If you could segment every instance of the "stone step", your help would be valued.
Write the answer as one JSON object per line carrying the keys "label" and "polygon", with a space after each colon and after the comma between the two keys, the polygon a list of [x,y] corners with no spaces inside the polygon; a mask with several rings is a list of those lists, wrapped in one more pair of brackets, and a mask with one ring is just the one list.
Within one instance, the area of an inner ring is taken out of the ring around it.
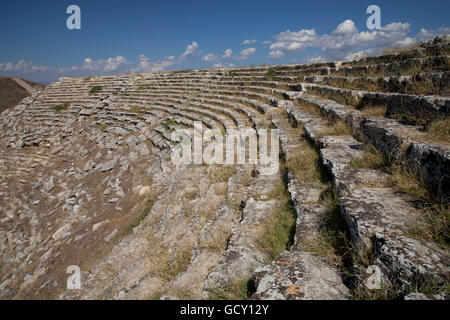
{"label": "stone step", "polygon": [[[406,160],[411,169],[415,170],[419,169],[427,183],[438,192],[443,199],[449,199],[450,193],[448,186],[450,181],[450,144],[430,141],[428,142],[420,142],[427,140],[426,135],[414,126],[406,125],[394,119],[371,117],[367,118],[360,112],[331,101],[311,96],[296,95],[296,100],[317,107],[326,116],[344,121],[352,126],[354,130],[359,131],[366,142],[370,143],[382,152],[385,152],[397,158]],[[302,116],[296,110],[296,106],[288,105],[287,109],[297,120],[302,121]]]}
{"label": "stone step", "polygon": [[324,85],[306,84],[301,85],[306,92],[347,105],[362,108],[369,108],[374,106],[387,108],[387,115],[394,116],[410,117],[422,120],[431,121],[438,118],[450,115],[450,98],[435,96],[426,96],[405,94],[372,92],[366,91],[342,89]]}
{"label": "stone step", "polygon": [[350,290],[343,284],[340,274],[320,256],[305,252],[293,251],[285,251],[280,257],[269,265],[256,270],[254,278],[256,291],[250,299],[259,300],[347,300],[351,298]]}
{"label": "stone step", "polygon": [[391,187],[369,187],[376,184],[383,185],[383,174],[374,170],[351,169],[351,161],[362,156],[363,145],[349,136],[337,136],[320,138],[320,150],[322,162],[332,173],[335,187],[341,199],[341,211],[349,227],[352,243],[360,250],[370,250],[375,257],[380,268],[391,282],[400,281],[405,285],[409,284],[420,275],[424,277],[436,277],[442,280],[448,279],[450,268],[450,255],[435,244],[412,239],[407,236],[408,229],[424,223],[420,214],[414,207],[411,200],[395,192]]}
{"label": "stone step", "polygon": [[[268,108],[268,104],[275,100],[272,96],[263,94],[245,91],[240,91],[232,90],[232,91],[197,88],[193,87],[194,92],[202,92],[221,95],[225,96],[230,98],[247,104],[258,112],[261,113],[266,113]],[[120,101],[131,101],[144,99],[148,96],[143,93],[139,93],[131,97],[121,97]],[[181,87],[180,89],[163,90],[155,91],[167,94],[175,94],[187,92],[193,92]],[[260,100],[264,100],[263,104]],[[235,89],[234,87],[229,89]]]}
{"label": "stone step", "polygon": [[185,101],[174,99],[167,99],[164,101],[155,100],[154,102],[150,102],[150,105],[172,106],[173,108],[185,111],[194,112],[202,116],[207,116],[222,124],[225,129],[231,129],[236,128],[235,124],[232,120],[220,115],[216,114],[215,112],[211,111],[206,108],[199,107],[189,104],[189,106],[186,106],[187,103]]}
{"label": "stone step", "polygon": [[[336,265],[332,265],[328,258],[305,251],[308,243],[318,239],[324,218],[325,208],[318,202],[325,187],[299,180],[294,172],[287,169],[287,178],[288,190],[297,215],[294,242],[290,250],[282,253],[280,257],[268,265],[256,270],[254,278],[257,290],[251,299],[300,299],[304,300],[331,299],[349,299],[351,295],[349,289],[343,284],[343,276],[338,270]],[[287,162],[305,152],[298,146],[302,138],[298,129],[293,129],[282,109],[271,112],[273,124],[281,131],[280,136],[282,151]]]}
{"label": "stone step", "polygon": [[302,77],[296,81],[317,84],[322,84],[345,89],[373,91],[389,93],[414,94],[439,95],[444,96],[449,96],[450,94],[448,83],[450,80],[450,71],[445,72],[427,73],[422,73],[406,76],[371,77],[354,77],[332,76],[310,76]]}
{"label": "stone step", "polygon": [[390,54],[368,57],[363,58],[357,61],[345,62],[345,65],[368,65],[388,63],[394,61],[398,61],[405,60],[413,58],[421,58],[439,55],[449,55],[450,51],[450,42],[443,42],[430,45],[429,44],[425,44],[418,48],[414,49],[410,49],[402,52]]}
{"label": "stone step", "polygon": [[[192,121],[201,121],[206,127],[210,128],[216,128],[223,127],[223,124],[214,117],[214,119],[208,115],[203,114],[196,111],[192,112],[191,111],[187,112],[183,110],[172,104],[168,104],[160,102],[156,103],[152,103],[150,106],[148,103],[145,103],[145,106],[150,109],[171,114],[172,115],[177,115],[184,118],[188,119]],[[142,105],[128,105],[129,108],[136,107],[142,107]]]}

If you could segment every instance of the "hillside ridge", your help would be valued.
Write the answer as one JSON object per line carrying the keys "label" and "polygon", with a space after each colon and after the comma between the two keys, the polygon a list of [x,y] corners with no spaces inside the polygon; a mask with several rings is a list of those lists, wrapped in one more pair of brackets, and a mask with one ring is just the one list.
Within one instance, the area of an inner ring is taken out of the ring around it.
{"label": "hillside ridge", "polygon": [[16,77],[0,77],[0,113],[9,108],[18,105],[25,97],[30,96],[33,92],[41,90],[45,85],[40,84]]}

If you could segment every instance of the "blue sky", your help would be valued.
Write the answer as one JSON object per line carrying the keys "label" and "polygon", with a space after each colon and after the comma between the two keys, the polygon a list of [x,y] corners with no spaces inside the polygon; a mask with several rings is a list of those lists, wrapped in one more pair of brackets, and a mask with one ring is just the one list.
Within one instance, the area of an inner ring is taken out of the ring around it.
{"label": "blue sky", "polygon": [[[265,64],[303,63],[340,59],[348,59],[377,53],[385,46],[406,45],[414,41],[429,38],[440,33],[450,33],[449,23],[450,1],[441,0],[415,1],[292,1],[285,0],[271,1],[226,0],[142,1],[93,0],[23,1],[0,1],[0,32],[2,43],[0,53],[0,75],[15,75],[46,83],[57,80],[60,76],[80,76],[193,68],[230,67]],[[376,3],[381,9],[382,30],[372,31],[366,28],[366,7]],[[73,3],[81,8],[81,30],[68,30],[66,26],[66,9]]]}

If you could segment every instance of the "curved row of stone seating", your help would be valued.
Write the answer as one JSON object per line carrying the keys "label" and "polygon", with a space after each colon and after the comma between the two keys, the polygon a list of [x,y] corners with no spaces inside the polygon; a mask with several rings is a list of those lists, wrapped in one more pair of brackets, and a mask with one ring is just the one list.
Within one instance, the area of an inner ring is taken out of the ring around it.
{"label": "curved row of stone seating", "polygon": [[323,98],[329,99],[348,106],[364,108],[369,108],[374,106],[379,107],[387,107],[387,116],[399,116],[405,119],[411,119],[413,123],[422,122],[428,122],[438,118],[447,117],[450,112],[450,98],[437,96],[428,96],[393,93],[383,93],[366,91],[343,89],[324,85],[308,84],[301,85],[305,91]]}
{"label": "curved row of stone seating", "polygon": [[[35,101],[35,104],[39,104],[43,107],[47,106],[58,105],[64,103],[85,105],[100,100],[117,93],[129,84],[136,77],[127,75],[121,75],[119,76],[114,76],[94,77],[82,79],[83,78],[63,78],[58,82],[52,84],[46,88],[44,90]],[[100,87],[100,92],[90,93],[90,90],[95,87]]]}
{"label": "curved row of stone seating", "polygon": [[122,106],[126,105],[130,107],[144,107],[148,106],[151,108],[158,105],[172,106],[174,108],[184,111],[194,112],[204,117],[206,116],[222,123],[224,128],[231,128],[238,124],[243,125],[242,115],[232,110],[221,109],[213,105],[209,105],[191,102],[188,96],[184,96],[178,95],[174,96],[168,95],[163,95],[147,94],[145,95],[141,95],[137,97],[120,97],[115,103]]}
{"label": "curved row of stone seating", "polygon": [[433,40],[422,44],[417,48],[402,51],[397,53],[368,57],[363,58],[358,60],[345,62],[345,65],[358,65],[377,64],[388,63],[392,61],[399,61],[408,59],[413,58],[422,58],[434,56],[450,55],[450,43],[447,41]]}
{"label": "curved row of stone seating", "polygon": [[[180,83],[217,83],[229,85],[235,85],[241,83],[245,83],[248,85],[257,85],[288,90],[294,85],[303,82],[328,85],[342,88],[360,90],[400,93],[410,93],[449,95],[447,83],[450,77],[450,70],[444,72],[422,73],[417,73],[413,75],[393,76],[362,77],[326,76],[321,75],[299,76],[271,76],[270,78],[265,75],[259,76],[236,76],[231,79],[223,79],[216,81],[218,77],[191,78],[158,80],[158,85],[166,84],[170,85]],[[153,88],[154,84],[148,87]]]}
{"label": "curved row of stone seating", "polygon": [[415,94],[419,93],[431,95],[433,94],[446,96],[450,95],[448,84],[450,80],[450,71],[441,72],[426,74],[428,73],[421,73],[407,76],[375,77],[350,77],[328,76],[310,76],[304,77],[299,81],[316,84],[324,84],[330,86],[346,89],[373,91],[392,93]]}
{"label": "curved row of stone seating", "polygon": [[[387,175],[379,170],[371,169],[360,169],[352,167],[352,161],[363,158],[364,143],[356,141],[351,135],[327,136],[322,134],[330,125],[329,121],[303,111],[301,106],[295,106],[290,103],[285,103],[286,110],[295,120],[298,124],[304,127],[306,135],[320,150],[321,159],[332,175],[334,187],[340,199],[341,212],[347,223],[354,248],[355,254],[370,253],[374,258],[373,263],[381,268],[384,279],[393,284],[400,282],[404,286],[411,284],[414,279],[430,277],[444,281],[448,281],[449,259],[448,253],[432,242],[414,239],[407,235],[407,229],[424,223],[421,214],[412,204],[411,199],[394,191],[386,182]],[[365,269],[359,269],[359,276],[364,276]],[[398,248],[402,248],[401,255]]]}
{"label": "curved row of stone seating", "polygon": [[[294,94],[293,99],[303,106],[317,108],[323,115],[332,119],[337,119],[349,124],[355,130],[361,133],[364,138],[367,142],[372,144],[378,149],[398,158],[407,159],[412,169],[420,169],[425,179],[444,199],[450,196],[449,191],[446,187],[450,178],[450,164],[449,160],[450,150],[448,143],[443,143],[430,141],[426,142],[426,137],[424,133],[420,131],[418,127],[404,124],[397,120],[380,117],[367,117],[361,112],[329,100],[313,96],[300,94]],[[295,112],[295,107],[288,107],[288,112]]]}
{"label": "curved row of stone seating", "polygon": [[228,117],[234,122],[236,126],[241,127],[245,127],[247,119],[240,113],[234,109],[229,108],[219,107],[215,104],[205,99],[204,100],[195,98],[195,96],[172,94],[171,93],[165,94],[160,94],[152,93],[146,95],[146,101],[159,100],[163,100],[174,101],[178,103],[182,101],[186,101],[190,105],[195,106],[206,109],[210,109],[215,111]]}
{"label": "curved row of stone seating", "polygon": [[424,73],[442,72],[450,70],[449,56],[436,56],[425,58],[412,58],[401,61],[396,61],[388,63],[375,64],[355,66],[347,66],[342,62],[335,62],[311,65],[302,65],[265,67],[262,69],[256,69],[241,68],[225,71],[219,71],[205,75],[201,75],[200,71],[194,71],[180,75],[167,75],[156,78],[151,78],[145,80],[149,81],[164,81],[168,82],[206,80],[218,80],[223,81],[227,80],[252,79],[257,80],[264,79],[269,80],[292,81],[296,81],[295,79],[311,76],[330,76],[361,77],[365,76],[380,77],[407,75],[418,71]]}
{"label": "curved row of stone seating", "polygon": [[[274,101],[274,97],[267,94],[257,93],[249,91],[241,90],[235,86],[225,86],[226,90],[205,87],[186,84],[185,86],[170,87],[162,86],[148,91],[151,93],[155,92],[168,93],[166,94],[172,93],[176,94],[183,93],[195,93],[200,92],[200,93],[220,95],[232,101],[241,102],[245,104],[250,104],[250,110],[244,105],[242,111],[245,113],[252,112],[262,113],[262,114],[266,113],[269,106]],[[126,97],[132,101],[138,99],[141,97],[144,98],[148,94],[144,92],[138,92],[131,97]]]}

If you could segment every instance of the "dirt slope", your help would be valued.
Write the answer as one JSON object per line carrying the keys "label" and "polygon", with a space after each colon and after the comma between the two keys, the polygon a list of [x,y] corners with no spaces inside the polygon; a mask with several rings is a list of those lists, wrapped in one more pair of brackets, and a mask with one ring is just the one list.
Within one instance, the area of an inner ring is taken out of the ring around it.
{"label": "dirt slope", "polygon": [[0,113],[7,109],[11,107],[15,106],[23,99],[31,94],[30,90],[42,89],[46,86],[23,79],[10,77],[0,77]]}

